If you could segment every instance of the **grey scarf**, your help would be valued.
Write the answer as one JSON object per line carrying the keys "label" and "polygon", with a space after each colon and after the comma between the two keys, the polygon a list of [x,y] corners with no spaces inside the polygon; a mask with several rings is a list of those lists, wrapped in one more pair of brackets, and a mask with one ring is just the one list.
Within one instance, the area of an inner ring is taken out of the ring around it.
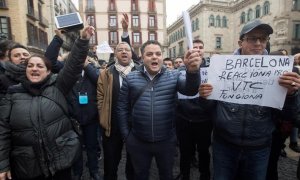
{"label": "grey scarf", "polygon": [[5,75],[6,75],[12,79],[16,81],[20,81],[25,78],[26,72],[26,66],[23,64],[19,64],[17,65],[11,62],[11,61],[7,61],[3,63],[3,67],[5,70]]}

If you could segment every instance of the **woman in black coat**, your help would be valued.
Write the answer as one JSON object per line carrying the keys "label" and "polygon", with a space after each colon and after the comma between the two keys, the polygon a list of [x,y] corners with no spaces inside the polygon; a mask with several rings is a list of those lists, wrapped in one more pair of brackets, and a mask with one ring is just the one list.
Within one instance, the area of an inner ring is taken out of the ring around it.
{"label": "woman in black coat", "polygon": [[9,88],[7,96],[0,103],[0,180],[3,180],[11,178],[16,179],[71,179],[71,173],[70,168],[78,156],[81,147],[78,136],[74,131],[70,120],[67,113],[67,104],[65,96],[71,89],[76,82],[81,73],[87,54],[89,46],[89,40],[94,33],[94,27],[86,27],[81,34],[81,38],[76,40],[68,60],[63,69],[58,75],[51,74],[51,66],[46,58],[39,56],[32,56],[26,62],[26,78],[19,84]]}

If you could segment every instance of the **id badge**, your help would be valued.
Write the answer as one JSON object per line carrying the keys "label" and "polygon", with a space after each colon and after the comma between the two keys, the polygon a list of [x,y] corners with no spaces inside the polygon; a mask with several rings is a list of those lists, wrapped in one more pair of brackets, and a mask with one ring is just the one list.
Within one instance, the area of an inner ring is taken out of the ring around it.
{"label": "id badge", "polygon": [[79,94],[79,104],[88,104],[88,99],[87,92],[81,93],[80,91]]}

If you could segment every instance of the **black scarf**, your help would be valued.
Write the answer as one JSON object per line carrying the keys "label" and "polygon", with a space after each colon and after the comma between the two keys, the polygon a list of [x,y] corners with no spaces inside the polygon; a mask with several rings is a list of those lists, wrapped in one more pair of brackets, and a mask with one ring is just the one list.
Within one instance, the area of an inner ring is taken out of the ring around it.
{"label": "black scarf", "polygon": [[19,64],[17,65],[11,62],[11,61],[7,61],[3,63],[3,67],[5,70],[5,75],[6,75],[10,78],[18,82],[19,82],[25,78],[26,71],[26,67],[25,64]]}
{"label": "black scarf", "polygon": [[33,83],[26,78],[26,79],[21,82],[24,88],[31,94],[35,96],[37,96],[41,94],[48,85],[49,83],[48,79],[49,80],[52,74],[50,73],[45,79],[37,83]]}

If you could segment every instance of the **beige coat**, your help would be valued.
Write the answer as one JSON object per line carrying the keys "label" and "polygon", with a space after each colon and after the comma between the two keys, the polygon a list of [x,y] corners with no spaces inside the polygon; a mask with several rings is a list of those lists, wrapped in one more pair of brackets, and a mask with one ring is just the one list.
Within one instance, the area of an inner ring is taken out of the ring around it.
{"label": "beige coat", "polygon": [[100,125],[101,125],[105,132],[105,136],[110,136],[111,130],[111,120],[112,100],[113,80],[113,75],[111,71],[111,67],[102,71],[101,72],[98,79],[97,86],[97,104],[98,108]]}

